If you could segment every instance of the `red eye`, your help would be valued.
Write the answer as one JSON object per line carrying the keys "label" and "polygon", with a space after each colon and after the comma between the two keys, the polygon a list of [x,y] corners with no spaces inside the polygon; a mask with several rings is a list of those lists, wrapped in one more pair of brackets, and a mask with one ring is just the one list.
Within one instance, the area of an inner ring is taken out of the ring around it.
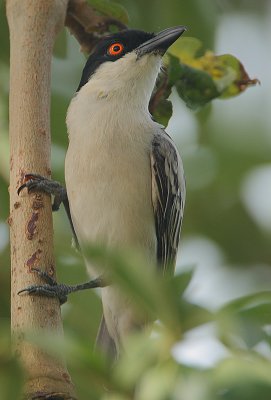
{"label": "red eye", "polygon": [[124,46],[120,43],[113,43],[108,49],[109,56],[110,55],[115,56],[121,54],[124,48]]}

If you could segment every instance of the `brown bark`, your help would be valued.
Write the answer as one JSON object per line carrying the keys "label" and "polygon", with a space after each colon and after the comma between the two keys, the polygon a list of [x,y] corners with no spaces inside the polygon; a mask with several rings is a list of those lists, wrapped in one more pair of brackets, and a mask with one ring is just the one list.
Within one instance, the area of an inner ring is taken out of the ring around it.
{"label": "brown bark", "polygon": [[12,332],[17,339],[16,348],[26,372],[27,378],[25,391],[27,398],[43,398],[50,393],[50,399],[57,398],[69,399],[74,398],[74,387],[64,364],[54,359],[24,339],[25,333],[30,332],[38,334],[40,330],[63,335],[59,300],[27,295],[18,296],[17,292],[29,285],[42,283],[35,273],[31,272],[31,267],[40,267],[55,277],[55,267],[53,253],[53,233],[50,197],[41,193],[28,195],[25,190],[18,198],[17,190],[23,179],[25,173],[35,172],[47,177],[51,174],[50,165],[50,79],[52,50],[56,34],[63,27],[68,0],[7,0],[7,14],[10,32],[11,51],[10,88],[10,213],[9,221],[10,227],[12,280],[11,299],[11,318]]}

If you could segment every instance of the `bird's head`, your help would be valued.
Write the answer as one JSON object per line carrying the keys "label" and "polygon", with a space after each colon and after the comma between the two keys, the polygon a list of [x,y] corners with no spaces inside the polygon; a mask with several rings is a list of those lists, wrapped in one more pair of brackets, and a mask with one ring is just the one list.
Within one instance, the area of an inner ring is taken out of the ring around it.
{"label": "bird's head", "polygon": [[161,66],[161,58],[170,46],[185,32],[186,28],[182,26],[169,28],[157,33],[149,33],[138,30],[126,30],[103,37],[98,43],[92,53],[89,57],[84,68],[79,86],[77,91],[86,90],[99,92],[101,98],[106,98],[110,94],[115,93],[119,96],[124,93],[130,96],[135,96],[137,91],[141,95],[149,98],[153,89],[158,74]]}

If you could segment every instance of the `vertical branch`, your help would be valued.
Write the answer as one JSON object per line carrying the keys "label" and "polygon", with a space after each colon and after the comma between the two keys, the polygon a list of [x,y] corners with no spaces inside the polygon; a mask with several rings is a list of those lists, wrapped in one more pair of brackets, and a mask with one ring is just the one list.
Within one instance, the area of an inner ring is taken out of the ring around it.
{"label": "vertical branch", "polygon": [[40,284],[39,278],[31,271],[32,267],[39,267],[47,271],[51,276],[55,276],[55,270],[53,252],[53,232],[50,197],[43,194],[23,194],[18,197],[17,190],[25,174],[31,172],[39,173],[50,177],[50,79],[52,50],[56,34],[63,27],[68,0],[7,0],[7,14],[10,32],[11,51],[10,90],[10,213],[9,221],[10,227],[12,280],[11,299],[11,319],[12,331],[18,339],[17,344],[17,351],[27,374],[26,391],[27,398],[34,398],[38,393],[41,399],[50,393],[50,399],[57,398],[53,395],[58,393],[58,399],[73,398],[74,392],[71,380],[65,366],[25,340],[23,335],[27,332],[37,333],[42,330],[63,335],[60,308],[58,300],[17,294],[20,289],[32,284]]}

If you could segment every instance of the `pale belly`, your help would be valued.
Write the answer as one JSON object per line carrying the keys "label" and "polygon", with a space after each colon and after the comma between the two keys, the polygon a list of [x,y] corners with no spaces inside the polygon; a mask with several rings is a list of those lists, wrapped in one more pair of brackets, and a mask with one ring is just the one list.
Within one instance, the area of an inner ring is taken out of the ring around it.
{"label": "pale belly", "polygon": [[[146,261],[146,265],[154,265],[156,257],[156,240],[154,216],[151,198],[151,179],[150,158],[147,150],[130,154],[129,149],[115,154],[112,148],[104,154],[98,154],[88,149],[87,158],[82,157],[82,150],[68,148],[65,166],[66,184],[73,223],[80,243],[100,244],[114,248],[129,249],[140,253]],[[122,294],[114,284],[102,289],[102,297],[104,314],[108,330],[118,349],[122,340],[127,333],[141,325],[145,325],[145,316],[134,314],[134,307],[131,307],[130,299]],[[91,260],[86,259],[86,263],[89,273],[93,277],[101,274],[101,270],[95,266]]]}
{"label": "pale belly", "polygon": [[[66,184],[72,218],[77,236],[81,243],[96,243],[111,247],[128,248],[139,252],[153,263],[156,259],[156,240],[154,218],[151,197],[151,178],[150,159],[147,151],[131,152],[127,148],[123,151],[118,151],[118,155],[112,148],[100,154],[91,151],[91,148],[84,152],[87,156],[85,159],[77,149],[68,148],[65,166]],[[87,262],[89,268],[91,263]]]}

